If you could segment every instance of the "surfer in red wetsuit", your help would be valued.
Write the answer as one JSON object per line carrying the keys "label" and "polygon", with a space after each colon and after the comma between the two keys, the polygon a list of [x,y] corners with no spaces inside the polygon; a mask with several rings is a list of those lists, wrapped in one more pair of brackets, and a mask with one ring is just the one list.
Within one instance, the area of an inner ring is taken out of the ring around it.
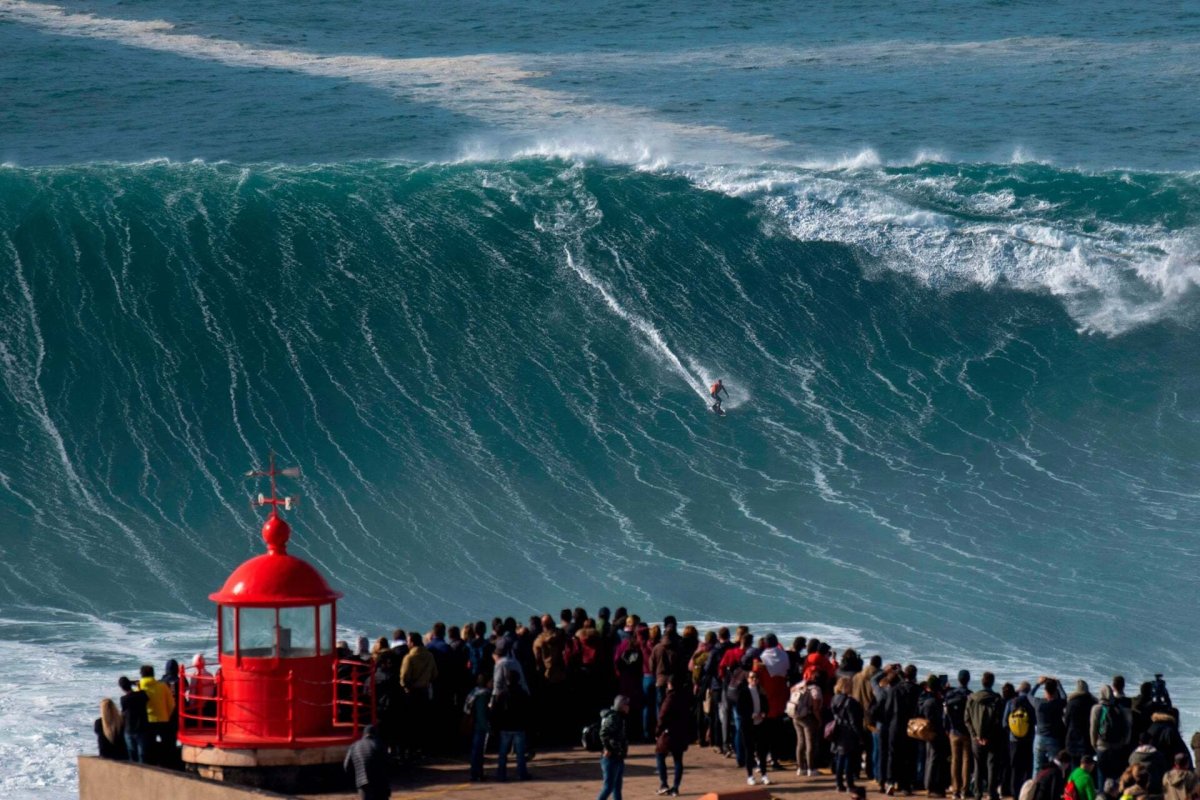
{"label": "surfer in red wetsuit", "polygon": [[721,404],[720,392],[724,392],[727,399],[728,393],[721,379],[717,379],[710,389],[710,395],[714,401],[712,408],[716,413],[720,414],[724,413]]}

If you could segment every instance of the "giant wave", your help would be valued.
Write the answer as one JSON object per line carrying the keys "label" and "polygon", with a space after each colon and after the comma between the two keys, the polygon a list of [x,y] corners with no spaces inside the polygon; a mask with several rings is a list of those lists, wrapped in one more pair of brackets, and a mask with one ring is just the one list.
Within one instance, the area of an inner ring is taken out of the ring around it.
{"label": "giant wave", "polygon": [[[206,598],[233,565],[260,549],[240,474],[270,447],[305,469],[293,545],[347,592],[343,621],[364,628],[617,602],[698,619],[757,619],[796,634],[831,625],[864,643],[949,666],[958,660],[1010,669],[1188,673],[1198,654],[1166,622],[1198,549],[1194,468],[1200,403],[1195,371],[1198,179],[1186,174],[1070,171],[1043,164],[785,165],[632,167],[554,157],[425,165],[377,162],[297,167],[162,162],[0,169],[0,540],[0,603],[24,637],[39,618],[122,619],[136,632],[140,610],[177,613],[202,632],[212,614]],[[726,419],[708,413],[705,384],[721,376],[733,391]],[[1195,686],[1172,687],[1185,703],[1196,702]]]}

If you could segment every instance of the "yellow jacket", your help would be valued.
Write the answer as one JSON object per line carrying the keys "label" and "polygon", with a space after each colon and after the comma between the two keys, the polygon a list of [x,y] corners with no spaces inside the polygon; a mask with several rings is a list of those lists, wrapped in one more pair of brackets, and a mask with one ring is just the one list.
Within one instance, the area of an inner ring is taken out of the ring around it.
{"label": "yellow jacket", "polygon": [[151,677],[142,677],[139,682],[140,689],[147,695],[147,721],[151,723],[168,723],[175,708],[175,699],[170,689],[166,684],[162,683]]}
{"label": "yellow jacket", "polygon": [[407,690],[422,690],[427,688],[433,680],[437,679],[438,673],[434,657],[425,647],[420,646],[411,648],[402,662],[399,677],[401,685]]}

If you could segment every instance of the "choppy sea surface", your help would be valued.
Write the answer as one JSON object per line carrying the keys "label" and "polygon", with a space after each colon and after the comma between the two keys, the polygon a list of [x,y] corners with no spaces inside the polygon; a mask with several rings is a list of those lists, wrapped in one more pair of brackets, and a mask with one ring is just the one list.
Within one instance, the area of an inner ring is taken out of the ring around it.
{"label": "choppy sea surface", "polygon": [[[1200,171],[1200,12],[1186,4],[1048,3],[840,3],[834,8],[714,3],[525,4],[86,2],[60,5],[0,0],[0,710],[0,787],[9,798],[75,796],[74,754],[94,749],[90,723],[120,674],[214,647],[210,592],[261,545],[242,474],[271,448],[302,470],[292,546],[348,594],[339,612],[346,634],[599,604],[826,638],[942,671],[992,668],[1008,680],[1049,672],[1098,682],[1122,670],[1133,684],[1165,672],[1190,736],[1200,704],[1194,624],[1200,437]],[[707,411],[706,384],[721,376],[731,390],[724,419]]]}

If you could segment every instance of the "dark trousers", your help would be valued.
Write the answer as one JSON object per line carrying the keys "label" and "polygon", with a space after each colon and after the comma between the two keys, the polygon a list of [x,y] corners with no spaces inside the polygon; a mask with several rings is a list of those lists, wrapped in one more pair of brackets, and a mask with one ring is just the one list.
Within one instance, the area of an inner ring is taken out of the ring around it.
{"label": "dark trousers", "polygon": [[924,775],[924,787],[929,794],[944,794],[949,784],[949,763],[950,747],[948,738],[942,733],[933,741],[926,744],[926,757]]}
{"label": "dark trousers", "polygon": [[999,784],[1002,768],[1002,760],[999,748],[995,742],[990,742],[986,745],[981,745],[976,741],[972,741],[972,750],[975,764],[974,779],[975,800],[982,800],[985,785],[991,800],[997,800],[1000,796],[1000,788]]}
{"label": "dark trousers", "polygon": [[667,778],[666,754],[660,753],[656,753],[656,764],[657,770],[660,780],[660,786],[672,788],[678,791],[681,782],[683,771],[683,751],[679,751],[670,753],[673,763],[673,783],[668,785]]}
{"label": "dark trousers", "polygon": [[834,769],[837,788],[853,788],[858,774],[860,754],[856,749],[844,752],[834,752]]}
{"label": "dark trousers", "polygon": [[766,774],[767,766],[767,755],[769,748],[769,739],[768,720],[756,725],[752,721],[746,720],[741,727],[742,744],[745,757],[745,768],[748,776],[752,776],[756,767]]}
{"label": "dark trousers", "polygon": [[1015,798],[1019,797],[1021,788],[1032,776],[1033,758],[1033,734],[1022,739],[1009,742],[1009,759],[1011,783],[1011,796]]}
{"label": "dark trousers", "polygon": [[886,782],[894,785],[902,791],[911,791],[913,787],[913,777],[915,773],[915,761],[916,755],[915,740],[908,737],[905,730],[897,728],[886,730],[883,744],[885,748],[886,764],[881,760],[881,769],[886,777]]}

